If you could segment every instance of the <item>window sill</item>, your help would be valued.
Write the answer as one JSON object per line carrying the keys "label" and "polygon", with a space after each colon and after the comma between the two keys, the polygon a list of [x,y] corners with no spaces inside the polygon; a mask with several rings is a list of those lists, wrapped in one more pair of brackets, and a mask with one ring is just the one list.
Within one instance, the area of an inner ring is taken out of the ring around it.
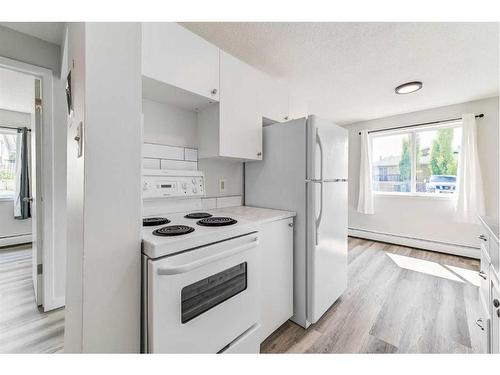
{"label": "window sill", "polygon": [[12,202],[14,201],[14,197],[0,197],[0,202]]}
{"label": "window sill", "polygon": [[456,193],[450,194],[436,194],[428,193],[430,194],[422,193],[407,193],[387,192],[373,192],[374,196],[379,197],[397,197],[416,198],[420,199],[443,200],[451,200],[456,199]]}

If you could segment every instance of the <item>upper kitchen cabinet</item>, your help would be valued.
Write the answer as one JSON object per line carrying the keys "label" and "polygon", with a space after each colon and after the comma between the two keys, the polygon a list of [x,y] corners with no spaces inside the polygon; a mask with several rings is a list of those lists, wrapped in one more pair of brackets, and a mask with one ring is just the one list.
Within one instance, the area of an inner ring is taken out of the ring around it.
{"label": "upper kitchen cabinet", "polygon": [[[216,101],[219,101],[219,48],[215,46],[176,23],[142,23],[142,75],[149,78]],[[152,86],[151,82],[147,83]]]}
{"label": "upper kitchen cabinet", "polygon": [[198,136],[199,158],[221,157],[242,160],[262,160],[262,123],[263,115],[261,107],[262,83],[260,72],[225,52],[220,50],[220,102],[202,109],[198,113],[198,121],[199,131]]}
{"label": "upper kitchen cabinet", "polygon": [[262,73],[261,78],[261,86],[260,105],[262,112],[262,116],[265,120],[270,120],[270,122],[282,122],[288,120],[289,112],[289,97],[287,85],[282,81],[269,76]]}
{"label": "upper kitchen cabinet", "polygon": [[262,112],[260,106],[260,72],[225,52],[220,50],[220,152],[221,156],[234,157],[250,160],[262,160]]}

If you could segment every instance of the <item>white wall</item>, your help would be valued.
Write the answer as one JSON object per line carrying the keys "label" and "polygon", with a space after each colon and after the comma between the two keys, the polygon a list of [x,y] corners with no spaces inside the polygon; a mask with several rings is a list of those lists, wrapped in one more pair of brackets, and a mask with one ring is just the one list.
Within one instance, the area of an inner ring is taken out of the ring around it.
{"label": "white wall", "polygon": [[[140,345],[140,301],[141,195],[140,184],[142,135],[141,124],[141,31],[139,23],[88,23],[70,25],[69,61],[74,61],[75,115],[68,137],[68,243],[69,248],[65,345],[65,352],[138,352]],[[84,126],[84,155],[80,159],[76,157],[75,127],[81,120]]]}
{"label": "white wall", "polygon": [[0,56],[5,57],[51,70],[53,78],[52,112],[53,130],[50,138],[43,141],[47,154],[52,154],[48,164],[51,164],[51,171],[45,173],[52,178],[47,184],[49,188],[44,194],[52,199],[45,200],[53,203],[46,210],[47,215],[44,215],[44,221],[50,225],[46,232],[45,245],[53,248],[55,274],[53,276],[53,285],[54,301],[58,301],[56,307],[64,305],[65,285],[66,241],[66,136],[67,132],[65,94],[65,81],[60,79],[60,47],[42,40],[4,27],[0,27]]}
{"label": "white wall", "polygon": [[0,68],[0,108],[7,109],[13,111],[28,113],[33,112],[34,104],[34,80],[33,76],[28,75],[11,70]]}
{"label": "white wall", "polygon": [[197,117],[196,112],[180,108],[173,105],[159,103],[149,100],[143,99],[142,103],[143,107],[144,121],[144,142],[156,143],[174,146],[197,148]]}
{"label": "white wall", "polygon": [[[197,113],[168,104],[159,103],[149,100],[143,99],[144,128],[144,141],[175,146],[197,148],[198,146],[198,128]],[[204,172],[206,179],[206,197],[217,197],[239,195],[243,195],[243,163],[239,162],[221,159],[200,159],[198,165],[198,169]],[[219,180],[223,178],[226,182],[226,192],[219,192]]]}
{"label": "white wall", "polygon": [[484,113],[485,117],[478,120],[478,140],[488,216],[498,217],[499,141],[499,118],[498,97],[442,107],[347,125],[349,133],[349,227],[352,228],[446,243],[477,247],[478,243],[479,226],[453,222],[454,205],[452,200],[419,197],[375,196],[375,215],[360,214],[356,211],[359,183],[359,155],[360,139],[358,132],[362,129],[379,129],[458,117],[465,113]]}

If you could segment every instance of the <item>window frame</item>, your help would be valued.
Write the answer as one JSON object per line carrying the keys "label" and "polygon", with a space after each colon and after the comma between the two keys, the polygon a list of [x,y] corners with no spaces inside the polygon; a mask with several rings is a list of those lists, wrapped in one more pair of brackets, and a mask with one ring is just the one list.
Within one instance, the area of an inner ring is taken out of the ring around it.
{"label": "window frame", "polygon": [[[13,202],[15,199],[15,191],[9,196],[0,196],[0,202]],[[13,134],[17,135],[17,130],[14,129],[12,130],[0,128],[0,133],[8,134],[12,135]]]}
{"label": "window frame", "polygon": [[383,131],[378,131],[369,135],[370,148],[373,150],[373,139],[379,137],[402,134],[408,134],[410,139],[412,163],[411,164],[411,173],[410,180],[411,192],[399,192],[373,191],[373,194],[378,196],[397,197],[414,197],[432,199],[445,200],[456,199],[458,191],[457,189],[454,194],[440,194],[421,192],[416,192],[416,168],[417,170],[416,161],[416,133],[423,131],[429,131],[441,129],[456,128],[462,127],[462,120],[457,120],[457,121],[428,125],[416,126],[413,128],[406,128]]}

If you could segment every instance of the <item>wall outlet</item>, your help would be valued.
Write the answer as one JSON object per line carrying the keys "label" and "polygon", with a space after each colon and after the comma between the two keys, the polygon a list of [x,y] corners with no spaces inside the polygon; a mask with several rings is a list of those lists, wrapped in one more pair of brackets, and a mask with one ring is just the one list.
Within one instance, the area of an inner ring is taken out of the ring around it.
{"label": "wall outlet", "polygon": [[226,186],[227,188],[226,181],[224,178],[220,178],[222,179],[219,179],[219,192],[222,193],[226,191]]}

